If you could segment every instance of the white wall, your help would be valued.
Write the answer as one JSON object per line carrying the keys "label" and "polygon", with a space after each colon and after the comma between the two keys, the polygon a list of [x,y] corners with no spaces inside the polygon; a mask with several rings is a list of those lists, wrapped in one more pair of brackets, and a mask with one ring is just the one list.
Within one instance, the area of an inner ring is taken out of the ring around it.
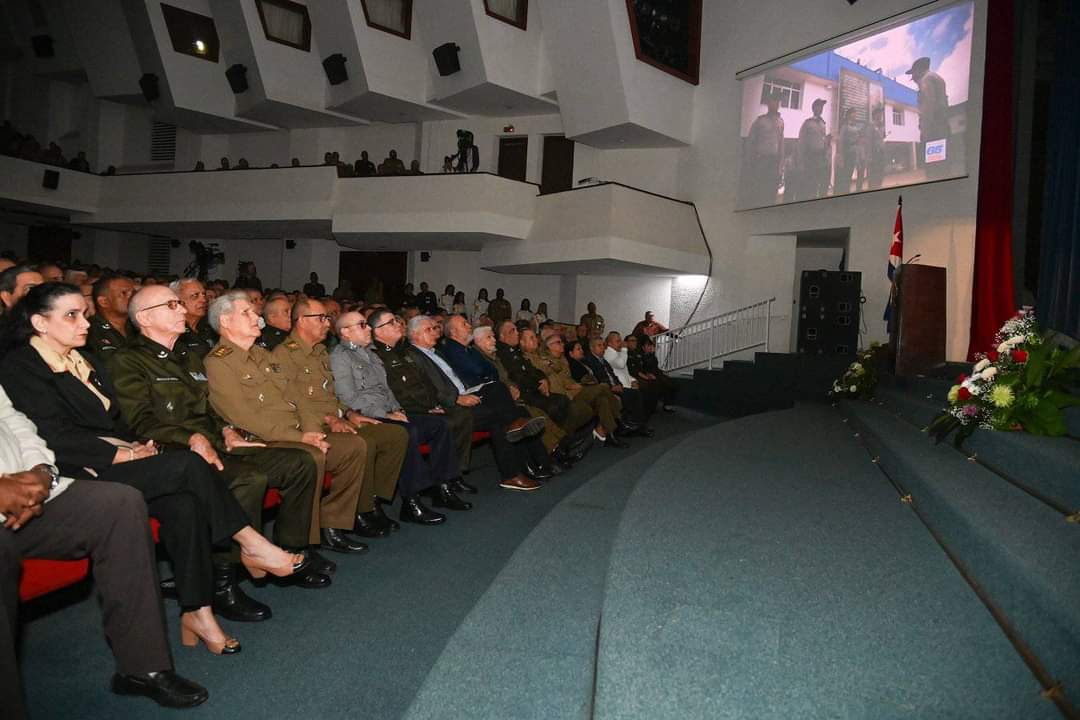
{"label": "white wall", "polygon": [[652,310],[657,321],[669,325],[672,296],[672,279],[665,277],[643,276],[613,276],[583,275],[577,277],[577,296],[574,311],[561,319],[577,321],[585,313],[589,302],[595,302],[598,313],[604,317],[606,329],[617,331],[624,335],[630,333],[638,322],[644,319],[644,312]]}

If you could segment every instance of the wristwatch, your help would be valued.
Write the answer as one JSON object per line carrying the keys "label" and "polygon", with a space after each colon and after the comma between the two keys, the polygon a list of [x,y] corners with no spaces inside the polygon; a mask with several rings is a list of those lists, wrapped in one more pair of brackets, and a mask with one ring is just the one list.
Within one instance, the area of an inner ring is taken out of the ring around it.
{"label": "wristwatch", "polygon": [[50,493],[58,487],[60,483],[60,474],[58,468],[54,465],[43,463],[38,465],[35,469],[40,469],[50,476],[50,485],[49,489]]}

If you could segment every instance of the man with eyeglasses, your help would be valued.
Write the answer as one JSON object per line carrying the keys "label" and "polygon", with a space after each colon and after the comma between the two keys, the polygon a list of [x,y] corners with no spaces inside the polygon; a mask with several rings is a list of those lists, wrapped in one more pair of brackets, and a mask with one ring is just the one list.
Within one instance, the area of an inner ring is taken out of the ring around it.
{"label": "man with eyeglasses", "polygon": [[186,329],[178,341],[182,346],[204,358],[217,342],[217,336],[207,319],[208,300],[205,288],[201,282],[194,278],[183,278],[172,283],[168,286],[178,297],[187,312],[185,318]]}
{"label": "man with eyeglasses", "polygon": [[[120,409],[129,427],[140,437],[151,439],[160,446],[190,449],[219,470],[255,528],[260,529],[264,497],[268,487],[277,488],[282,498],[274,524],[274,540],[280,546],[298,550],[308,547],[315,490],[322,487],[315,460],[299,449],[272,448],[245,440],[236,429],[228,426],[210,409],[208,384],[203,359],[177,342],[186,327],[184,321],[186,311],[176,294],[165,286],[148,286],[131,297],[129,308],[133,339],[113,355],[110,370]],[[261,621],[271,617],[271,608],[248,597],[237,584],[238,548],[214,554],[214,612],[228,619],[243,622]],[[284,582],[306,588],[328,587],[332,564],[325,561],[313,563],[309,571],[294,574]]]}
{"label": "man with eyeglasses", "polygon": [[267,351],[254,343],[260,334],[256,314],[243,290],[233,290],[218,298],[209,309],[209,320],[221,335],[221,340],[205,359],[210,402],[214,411],[248,440],[267,443],[270,447],[289,447],[303,449],[316,461],[318,479],[328,470],[333,476],[331,488],[325,496],[316,491],[309,542],[337,552],[362,553],[367,551],[367,546],[349,534],[353,526],[365,473],[368,449],[365,441],[354,433],[328,433],[303,425],[307,420],[293,400],[288,376]]}
{"label": "man with eyeglasses", "polygon": [[367,445],[366,470],[360,496],[354,532],[362,537],[376,538],[388,535],[397,525],[386,516],[380,501],[390,502],[394,497],[409,443],[408,433],[403,428],[360,414],[342,402],[335,393],[335,383],[327,350],[323,344],[330,327],[331,318],[322,302],[306,298],[299,298],[293,308],[293,330],[289,337],[271,353],[272,360],[280,366],[287,381],[286,397],[297,406],[303,430],[357,434]]}
{"label": "man with eyeglasses", "polygon": [[[455,453],[454,438],[445,419],[434,415],[408,415],[389,387],[385,369],[380,359],[370,348],[373,339],[371,328],[359,312],[347,312],[337,320],[336,327],[342,342],[329,353],[336,393],[342,402],[363,415],[401,424],[409,434],[410,442],[398,489],[403,499],[400,517],[401,521],[422,524],[436,524],[446,518],[426,508],[420,500],[420,493],[431,488],[436,490],[433,501],[438,506],[458,510],[468,510],[472,505],[457,497],[456,492],[475,493],[477,489],[463,482]],[[429,447],[429,464],[424,463],[418,447],[425,442]]]}
{"label": "man with eyeglasses", "polygon": [[105,277],[94,283],[92,299],[97,311],[90,323],[87,337],[86,348],[108,366],[117,350],[127,346],[136,331],[129,328],[128,319],[128,307],[135,290],[133,282],[128,278],[117,275]]}

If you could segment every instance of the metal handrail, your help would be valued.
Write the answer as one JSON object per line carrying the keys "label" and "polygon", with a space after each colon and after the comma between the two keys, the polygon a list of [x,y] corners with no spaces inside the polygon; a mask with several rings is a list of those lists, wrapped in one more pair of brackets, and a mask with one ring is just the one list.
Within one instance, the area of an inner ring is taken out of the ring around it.
{"label": "metal handrail", "polygon": [[724,357],[758,347],[768,348],[771,322],[771,304],[776,301],[774,297],[667,331],[654,336],[657,357],[661,368],[668,371],[703,365],[709,369],[713,369],[713,363]]}

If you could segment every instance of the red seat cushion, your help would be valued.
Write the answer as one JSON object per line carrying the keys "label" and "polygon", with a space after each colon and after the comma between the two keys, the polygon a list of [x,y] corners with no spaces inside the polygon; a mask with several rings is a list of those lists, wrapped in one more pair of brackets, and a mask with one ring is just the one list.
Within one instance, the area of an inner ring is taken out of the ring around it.
{"label": "red seat cushion", "polygon": [[89,560],[85,558],[71,561],[36,559],[28,559],[23,562],[23,572],[19,588],[19,596],[21,601],[25,602],[78,582],[87,576],[89,569]]}

